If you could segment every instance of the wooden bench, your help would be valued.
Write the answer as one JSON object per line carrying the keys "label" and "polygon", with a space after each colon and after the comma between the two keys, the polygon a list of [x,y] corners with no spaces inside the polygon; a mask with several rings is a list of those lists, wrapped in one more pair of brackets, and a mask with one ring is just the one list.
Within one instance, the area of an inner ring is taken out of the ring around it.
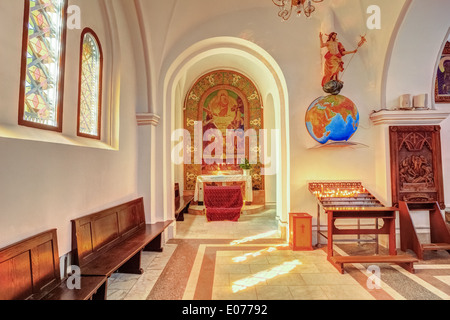
{"label": "wooden bench", "polygon": [[99,276],[93,277],[79,277],[80,285],[79,289],[70,289],[67,283],[68,279],[61,279],[60,265],[59,261],[56,229],[52,229],[11,245],[0,250],[0,300],[104,300],[106,297],[106,277]]}
{"label": "wooden bench", "polygon": [[180,195],[179,184],[175,182],[175,215],[176,221],[184,221],[184,213],[187,213],[189,208],[190,203],[193,201],[194,197],[193,195],[184,195],[182,198]]}
{"label": "wooden bench", "polygon": [[344,271],[344,264],[353,263],[382,263],[397,264],[401,266],[410,272],[414,274],[414,267],[413,263],[419,261],[418,259],[409,255],[377,255],[373,256],[333,256],[328,259],[343,275]]}
{"label": "wooden bench", "polygon": [[87,216],[72,220],[72,243],[76,260],[81,270],[81,274],[93,276],[97,275],[109,277],[114,272],[142,274],[141,261],[141,251],[162,251],[162,233],[172,222],[172,220],[146,225],[143,202],[143,198],[134,200]]}

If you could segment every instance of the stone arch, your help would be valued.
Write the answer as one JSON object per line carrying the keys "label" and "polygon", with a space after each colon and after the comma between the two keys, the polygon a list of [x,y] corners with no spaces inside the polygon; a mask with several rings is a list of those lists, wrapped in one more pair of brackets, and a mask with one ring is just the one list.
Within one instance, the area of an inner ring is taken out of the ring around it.
{"label": "stone arch", "polygon": [[182,108],[185,95],[192,85],[193,81],[208,71],[220,68],[235,70],[246,75],[253,80],[260,90],[264,106],[273,108],[276,137],[276,160],[277,184],[277,215],[283,231],[287,224],[290,207],[290,195],[289,132],[289,103],[286,82],[283,73],[277,63],[264,49],[253,43],[239,38],[227,37],[218,37],[204,40],[197,43],[183,51],[173,62],[167,70],[164,85],[163,127],[164,145],[171,146],[164,151],[164,179],[167,184],[164,189],[168,191],[164,206],[167,212],[173,212],[173,203],[170,190],[174,182],[175,170],[171,160],[171,149],[175,146],[171,139],[171,134],[175,129],[182,128]]}

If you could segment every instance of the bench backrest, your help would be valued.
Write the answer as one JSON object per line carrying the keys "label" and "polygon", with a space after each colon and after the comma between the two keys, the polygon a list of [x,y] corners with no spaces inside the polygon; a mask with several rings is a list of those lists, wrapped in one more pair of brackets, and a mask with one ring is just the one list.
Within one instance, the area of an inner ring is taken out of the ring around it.
{"label": "bench backrest", "polygon": [[106,250],[127,238],[139,229],[145,225],[145,216],[143,203],[143,199],[140,198],[135,200],[89,215],[73,220],[72,221],[72,246],[74,250],[76,263],[78,263],[80,267],[96,258]]}
{"label": "bench backrest", "polygon": [[56,229],[52,229],[11,245],[0,250],[0,300],[11,300],[40,299],[54,288],[61,283]]}

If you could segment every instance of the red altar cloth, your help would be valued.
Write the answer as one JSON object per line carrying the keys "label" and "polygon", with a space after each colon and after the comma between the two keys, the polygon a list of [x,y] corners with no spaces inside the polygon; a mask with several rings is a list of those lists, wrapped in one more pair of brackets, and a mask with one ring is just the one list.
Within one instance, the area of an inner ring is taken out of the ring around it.
{"label": "red altar cloth", "polygon": [[208,221],[224,221],[222,220],[238,221],[243,204],[242,192],[240,186],[205,186],[204,191],[204,202],[206,209],[206,216]]}

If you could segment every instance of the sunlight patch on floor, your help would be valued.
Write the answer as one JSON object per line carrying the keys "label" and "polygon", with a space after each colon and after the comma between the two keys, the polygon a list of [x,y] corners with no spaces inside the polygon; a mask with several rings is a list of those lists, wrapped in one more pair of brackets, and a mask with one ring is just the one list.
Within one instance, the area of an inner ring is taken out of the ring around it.
{"label": "sunlight patch on floor", "polygon": [[243,238],[244,239],[235,240],[230,243],[230,245],[236,245],[240,244],[245,243],[259,239],[263,239],[264,238],[269,237],[277,233],[277,230],[272,230],[270,231],[256,235]]}
{"label": "sunlight patch on floor", "polygon": [[286,244],[279,244],[281,245],[276,245],[253,252],[246,253],[240,256],[232,258],[232,261],[237,263],[240,262],[246,261],[248,258],[249,257],[255,257],[259,256],[264,253],[268,253],[273,252],[277,250],[281,247],[287,247],[290,245]]}
{"label": "sunlight patch on floor", "polygon": [[285,262],[282,264],[273,268],[259,272],[249,277],[235,281],[232,285],[232,289],[233,293],[235,293],[248,288],[256,285],[261,282],[274,278],[281,275],[289,273],[291,271],[297,266],[302,264],[297,258],[296,260]]}

